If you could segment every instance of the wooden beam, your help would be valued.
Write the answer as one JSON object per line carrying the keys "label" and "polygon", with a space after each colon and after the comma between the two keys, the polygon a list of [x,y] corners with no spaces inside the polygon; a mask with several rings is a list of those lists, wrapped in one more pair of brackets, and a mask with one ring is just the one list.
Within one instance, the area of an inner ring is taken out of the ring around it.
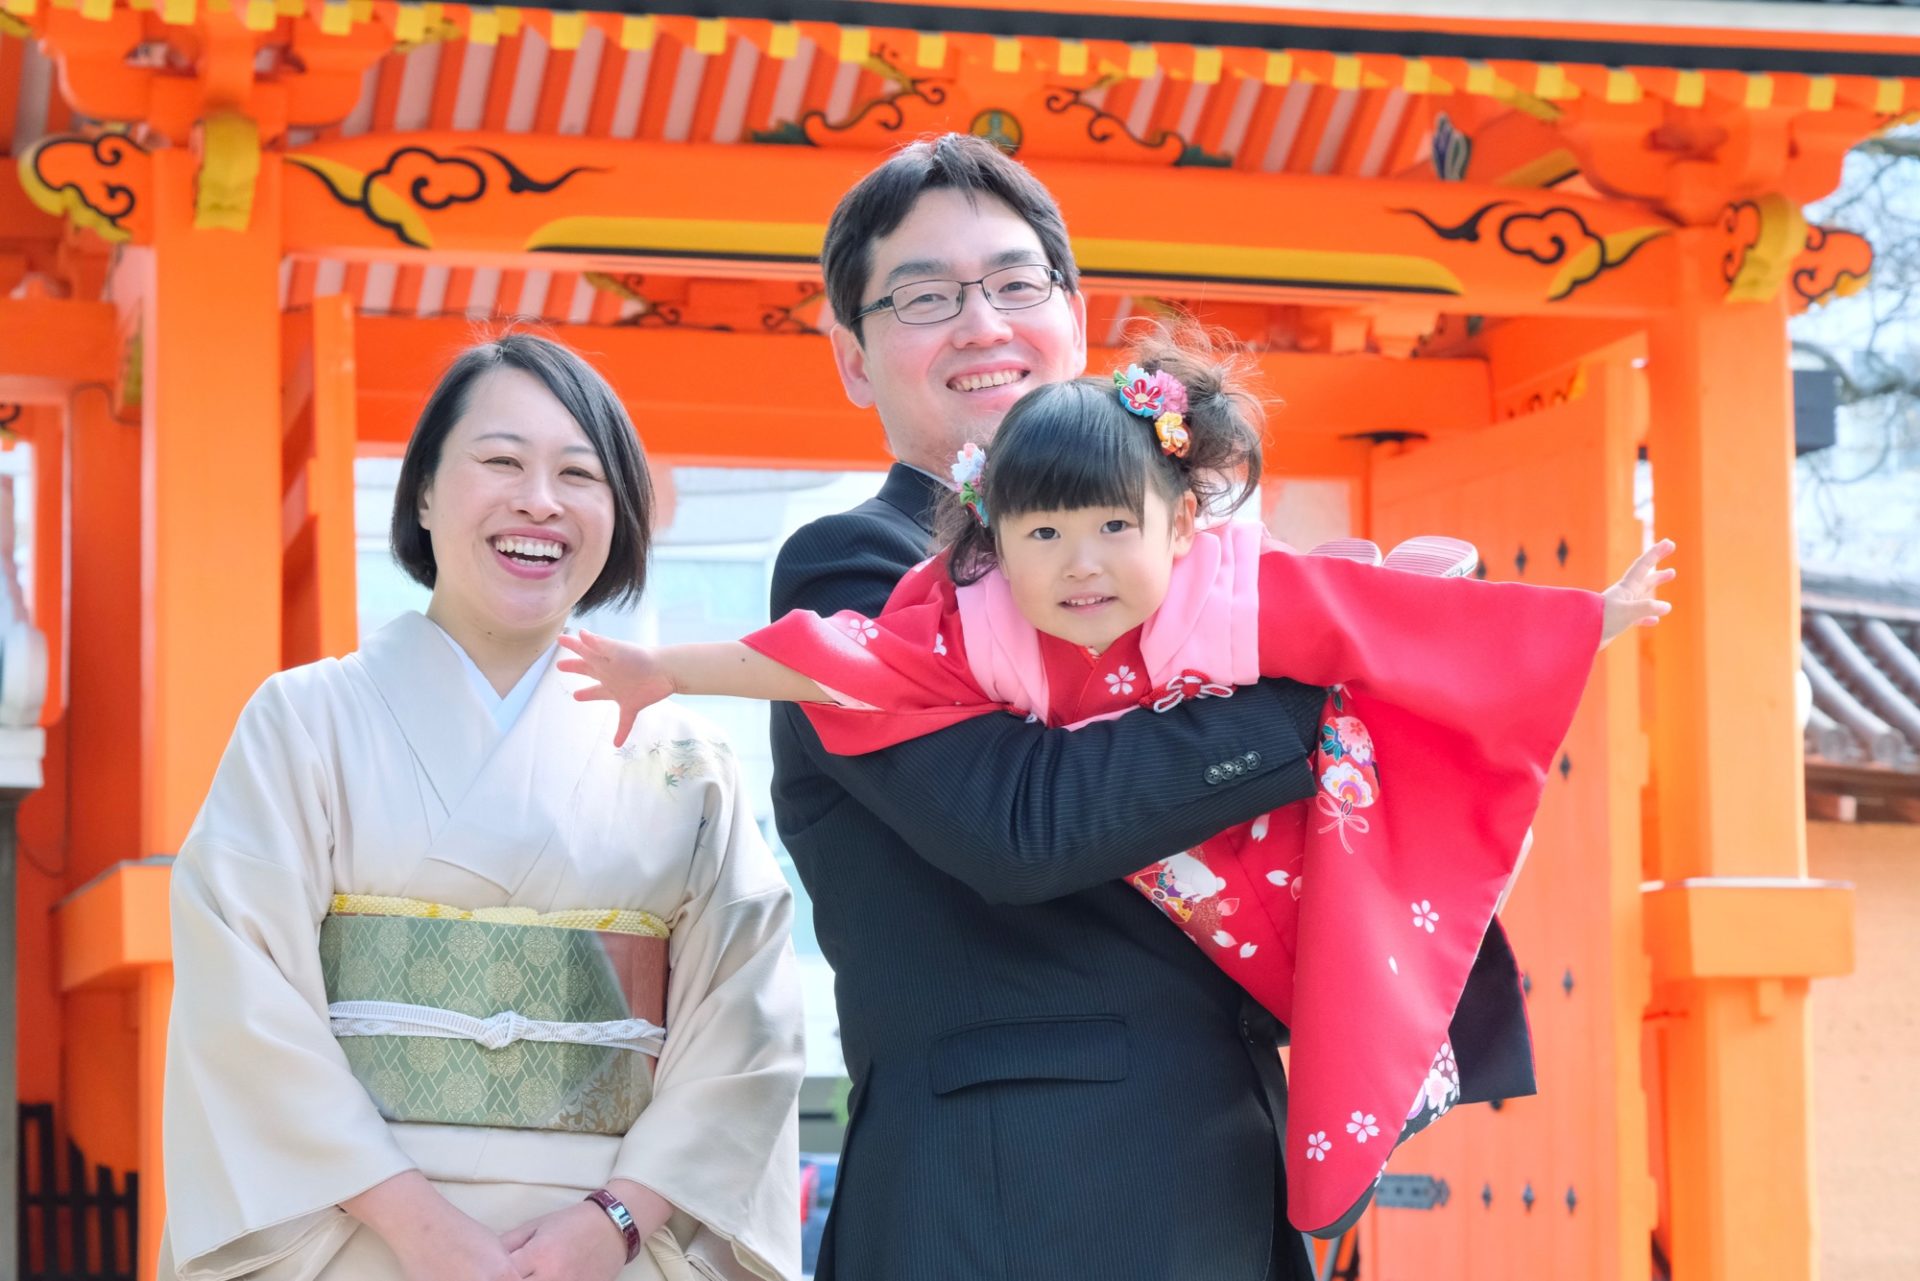
{"label": "wooden beam", "polygon": [[[1428,301],[1438,308],[1482,314],[1645,315],[1665,306],[1675,277],[1669,223],[1634,204],[1489,185],[1263,173],[1195,167],[1154,170],[1146,187],[1139,165],[1035,159],[1031,168],[1059,199],[1090,285],[1275,300]],[[813,277],[826,219],[840,196],[873,165],[863,150],[805,147],[693,145],[565,137],[447,132],[329,138],[286,154],[285,240],[290,252],[335,258],[459,261],[514,268],[623,269],[642,267]],[[1155,209],[1205,212],[1166,218],[1148,215],[1143,198]]]}
{"label": "wooden beam", "polygon": [[0,347],[0,402],[65,404],[72,385],[79,383],[110,383],[114,377],[116,345],[115,309],[112,304],[37,297],[0,300],[0,333],[6,336]]}
{"label": "wooden beam", "polygon": [[[584,354],[605,374],[628,407],[650,454],[683,465],[741,465],[850,469],[884,466],[887,458],[877,417],[846,402],[824,337],[627,327],[560,326],[549,332]],[[1292,456],[1313,442],[1372,432],[1413,430],[1435,435],[1482,427],[1490,418],[1487,366],[1477,360],[1394,360],[1383,357],[1270,353],[1258,358],[1262,390],[1277,401],[1269,422],[1276,452]],[[477,335],[464,318],[389,318],[361,316],[354,321],[360,442],[365,446],[403,446],[440,371]],[[1117,363],[1118,353],[1095,349],[1089,368],[1102,372]]]}

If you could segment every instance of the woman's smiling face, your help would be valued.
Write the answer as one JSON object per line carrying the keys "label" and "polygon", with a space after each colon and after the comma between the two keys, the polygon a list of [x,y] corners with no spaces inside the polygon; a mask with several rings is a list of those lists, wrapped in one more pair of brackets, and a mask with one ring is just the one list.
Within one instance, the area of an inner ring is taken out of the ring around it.
{"label": "woman's smiling face", "polygon": [[488,635],[558,632],[572,609],[599,577],[607,561],[614,522],[614,505],[604,466],[587,434],[538,378],[515,368],[501,368],[473,382],[464,412],[444,440],[436,470],[421,493],[417,520],[431,538],[436,569],[432,614]]}

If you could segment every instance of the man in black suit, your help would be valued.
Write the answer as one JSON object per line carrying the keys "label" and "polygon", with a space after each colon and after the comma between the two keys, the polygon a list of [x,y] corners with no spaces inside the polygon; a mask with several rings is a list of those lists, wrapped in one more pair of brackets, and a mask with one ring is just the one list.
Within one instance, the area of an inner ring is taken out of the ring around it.
{"label": "man in black suit", "polygon": [[[829,755],[797,706],[777,703],[771,716],[778,828],[814,901],[816,935],[836,975],[843,1048],[853,1082],[849,1129],[818,1276],[824,1281],[1160,1281],[1292,1281],[1310,1276],[1302,1240],[1286,1221],[1283,1162],[1285,1087],[1276,1050],[1285,1031],[1120,877],[1227,827],[1312,794],[1308,756],[1324,691],[1268,680],[1228,698],[1062,732],[992,715],[865,757]],[[1031,386],[1080,375],[1086,362],[1085,304],[1057,205],[1026,170],[979,139],[952,135],[899,150],[842,199],[823,249],[837,363],[850,398],[877,410],[896,462],[874,500],[801,529],[785,544],[775,568],[771,609],[878,613],[899,577],[930,552],[928,519],[941,477],[962,442],[988,440],[1004,412]],[[899,289],[932,280],[961,281],[958,313],[935,323],[906,324],[892,309]],[[1051,293],[1014,309],[980,280],[1008,267],[1048,267]]]}

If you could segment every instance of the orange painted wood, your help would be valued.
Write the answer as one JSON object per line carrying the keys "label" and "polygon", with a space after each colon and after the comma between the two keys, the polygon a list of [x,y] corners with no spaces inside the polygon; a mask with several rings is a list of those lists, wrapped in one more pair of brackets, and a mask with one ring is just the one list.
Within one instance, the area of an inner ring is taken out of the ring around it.
{"label": "orange painted wood", "polygon": [[47,650],[47,687],[39,724],[49,727],[63,718],[67,704],[67,641],[69,624],[67,595],[68,539],[68,454],[66,413],[49,407],[36,413],[33,434],[34,535],[33,598],[30,604],[31,621],[44,634]]}
{"label": "orange painted wood", "polygon": [[[1664,234],[1603,268],[1597,237],[1668,230],[1667,221],[1636,206],[1542,191],[1460,184],[1179,169],[1155,176],[1156,200],[1210,211],[1204,224],[1142,224],[1138,214],[1139,173],[1134,166],[1036,158],[1031,167],[1057,195],[1074,234],[1076,252],[1093,288],[1143,283],[1155,294],[1203,279],[1210,298],[1413,301],[1483,314],[1645,315],[1665,305],[1673,272],[1672,243]],[[507,269],[630,270],[653,262],[672,271],[810,280],[827,216],[839,196],[871,166],[872,154],[856,149],[735,147],[490,134],[421,134],[328,139],[288,153],[285,239],[291,252],[352,260],[423,261],[422,250]],[[330,186],[379,173],[402,145],[448,158],[435,163],[414,152],[395,173],[374,179],[381,215],[330,196]],[[429,209],[402,198],[415,182],[432,179],[466,192],[485,186],[479,197]],[[491,147],[540,182],[564,181],[551,192],[508,194],[505,166],[472,150]]]}
{"label": "orange painted wood", "polygon": [[301,366],[310,372],[312,391],[300,417],[300,429],[289,433],[282,472],[292,478],[283,505],[283,529],[290,530],[282,576],[282,666],[293,666],[352,652],[358,640],[354,516],[354,456],[357,445],[353,304],[341,296],[318,300],[311,315],[310,348]]}
{"label": "orange painted wood", "polygon": [[98,986],[120,986],[133,982],[140,968],[172,964],[168,900],[170,865],[165,861],[121,862],[66,899],[55,913],[60,957],[58,979],[62,992]]}
{"label": "orange painted wood", "polygon": [[1833,977],[1853,972],[1853,891],[1851,886],[1813,881],[1758,885],[1732,880],[1725,884],[1682,882],[1647,892],[1645,899],[1647,942],[1656,983],[1688,979]]}
{"label": "orange painted wood", "polygon": [[[583,352],[606,374],[634,417],[648,452],[684,464],[863,468],[886,465],[878,422],[846,401],[822,336],[733,334],[693,330],[556,326],[550,333]],[[1472,360],[1397,361],[1379,357],[1267,353],[1256,358],[1263,392],[1278,401],[1269,420],[1279,466],[1299,460],[1295,443],[1420,424],[1423,429],[1448,433],[1481,426],[1489,417],[1486,365]],[[466,320],[360,317],[355,323],[358,382],[359,439],[365,444],[403,444],[439,373],[477,334]],[[1117,352],[1095,349],[1088,367],[1102,372],[1118,363]]]}
{"label": "orange painted wood", "polygon": [[[1363,1223],[1367,1281],[1426,1281],[1437,1276],[1472,1276],[1478,1281],[1622,1281],[1645,1276],[1654,1204],[1648,1176],[1646,1103],[1638,1082],[1646,985],[1640,940],[1638,660],[1629,641],[1602,656],[1563,749],[1567,770],[1551,770],[1535,828],[1536,844],[1507,905],[1504,920],[1532,990],[1528,1000],[1540,1090],[1536,1097],[1461,1109],[1412,1141],[1395,1157],[1391,1172],[1445,1177],[1452,1199],[1437,1211],[1373,1208]],[[1581,400],[1376,459],[1372,477],[1372,537],[1386,547],[1412,534],[1443,531],[1476,541],[1490,578],[1593,589],[1603,586],[1639,549],[1631,495],[1637,400],[1619,393],[1626,372],[1599,379]]]}
{"label": "orange painted wood", "polygon": [[[1678,541],[1672,613],[1654,637],[1656,719],[1653,747],[1660,878],[1806,875],[1801,751],[1792,692],[1798,657],[1797,555],[1792,532],[1792,426],[1784,301],[1729,306],[1713,303],[1691,282],[1683,285],[1682,306],[1654,327],[1650,340],[1651,426],[1649,443],[1662,532]],[[1654,996],[1661,1009],[1660,1066],[1667,1125],[1664,1179],[1671,1220],[1671,1255],[1677,1276],[1715,1281],[1762,1276],[1798,1281],[1815,1275],[1805,978],[1699,979],[1663,983]]]}
{"label": "orange painted wood", "polygon": [[0,403],[34,402],[64,404],[71,384],[112,381],[117,345],[115,311],[109,303],[38,297],[0,299],[0,333],[6,336],[0,347]]}
{"label": "orange painted wood", "polygon": [[154,156],[156,241],[152,277],[145,301],[143,597],[146,603],[141,689],[143,776],[141,853],[174,851],[191,824],[242,705],[280,660],[279,586],[280,346],[278,329],[279,183],[272,165],[262,168],[250,232],[196,231],[193,226],[194,162],[183,150]]}

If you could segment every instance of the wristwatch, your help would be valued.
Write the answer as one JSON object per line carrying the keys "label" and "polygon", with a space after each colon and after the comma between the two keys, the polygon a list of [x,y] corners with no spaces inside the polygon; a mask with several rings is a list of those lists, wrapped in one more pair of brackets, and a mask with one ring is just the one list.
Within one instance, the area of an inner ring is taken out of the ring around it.
{"label": "wristwatch", "polygon": [[609,1191],[603,1188],[589,1193],[584,1199],[597,1205],[604,1211],[623,1235],[627,1249],[626,1262],[631,1263],[641,1251],[642,1241],[638,1228],[630,1212],[623,1202]]}

